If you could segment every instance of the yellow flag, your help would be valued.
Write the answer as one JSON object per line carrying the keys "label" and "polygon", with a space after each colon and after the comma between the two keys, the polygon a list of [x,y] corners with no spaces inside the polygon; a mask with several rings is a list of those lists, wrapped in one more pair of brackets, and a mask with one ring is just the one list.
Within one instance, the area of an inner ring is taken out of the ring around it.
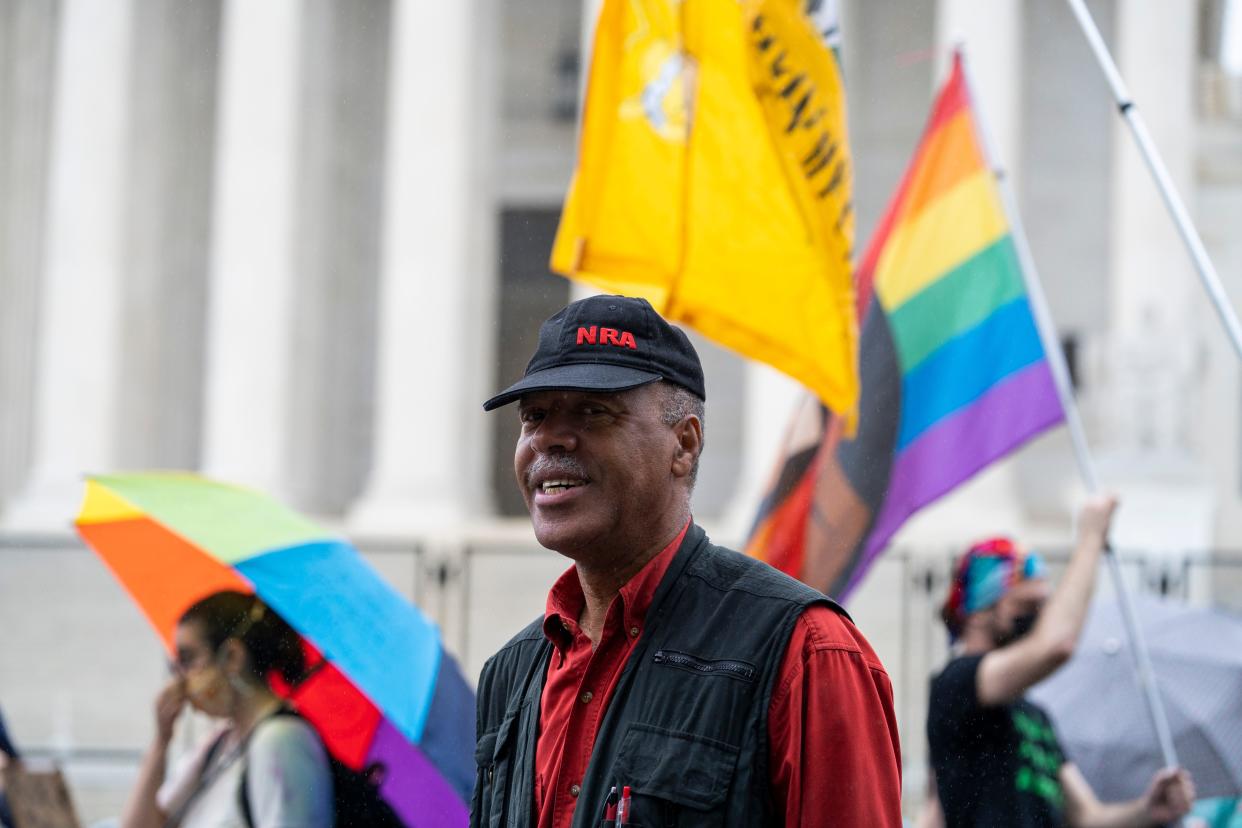
{"label": "yellow flag", "polygon": [[790,0],[605,0],[597,26],[576,171],[552,253],[552,270],[612,292],[646,298],[669,319],[685,323],[728,348],[781,369],[813,390],[828,407],[851,418],[858,398],[856,318],[851,273],[853,226],[851,167],[846,136],[845,100],[838,63],[829,40],[835,35],[835,2]]}

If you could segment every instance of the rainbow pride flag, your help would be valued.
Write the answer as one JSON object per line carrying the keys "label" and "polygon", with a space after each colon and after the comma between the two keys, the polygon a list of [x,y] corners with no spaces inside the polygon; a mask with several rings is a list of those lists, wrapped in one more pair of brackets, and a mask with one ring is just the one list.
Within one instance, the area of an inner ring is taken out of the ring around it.
{"label": "rainbow pride flag", "polygon": [[858,310],[862,326],[860,346],[861,401],[857,436],[847,440],[823,410],[804,410],[796,416],[786,453],[754,525],[748,551],[840,599],[847,596],[908,517],[1065,417],[1028,300],[1024,278],[992,170],[985,157],[959,58],[939,95],[917,151],[857,271]]}

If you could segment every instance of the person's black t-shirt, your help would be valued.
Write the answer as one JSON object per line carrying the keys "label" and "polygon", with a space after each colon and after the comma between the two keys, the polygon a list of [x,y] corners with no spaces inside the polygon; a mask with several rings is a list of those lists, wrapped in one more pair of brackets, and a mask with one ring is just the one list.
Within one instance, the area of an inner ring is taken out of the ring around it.
{"label": "person's black t-shirt", "polygon": [[948,828],[960,826],[1013,826],[1017,828],[1040,828],[1065,825],[1064,798],[1058,775],[1065,759],[1047,714],[1025,698],[1002,706],[981,707],[977,697],[977,672],[982,656],[978,655],[954,658],[932,682],[927,725],[932,767],[935,773],[940,802]]}

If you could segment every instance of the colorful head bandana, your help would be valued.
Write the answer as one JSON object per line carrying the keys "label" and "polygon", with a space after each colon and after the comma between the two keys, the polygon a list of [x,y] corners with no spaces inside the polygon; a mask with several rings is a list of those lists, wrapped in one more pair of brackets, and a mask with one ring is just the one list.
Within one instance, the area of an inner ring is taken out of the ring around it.
{"label": "colorful head bandana", "polygon": [[1042,559],[1037,553],[1020,551],[1009,538],[997,537],[978,543],[971,547],[958,563],[952,585],[942,610],[942,617],[949,630],[951,640],[956,641],[961,632],[967,616],[995,605],[1017,582],[1026,579],[1044,577],[1045,571]]}

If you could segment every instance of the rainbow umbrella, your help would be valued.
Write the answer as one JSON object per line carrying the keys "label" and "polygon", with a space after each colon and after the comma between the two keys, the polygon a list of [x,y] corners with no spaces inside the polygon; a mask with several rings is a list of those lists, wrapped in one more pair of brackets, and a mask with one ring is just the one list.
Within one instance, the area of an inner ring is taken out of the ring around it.
{"label": "rainbow umbrella", "polygon": [[382,795],[409,827],[466,825],[474,771],[474,697],[453,658],[443,651],[436,627],[383,580],[350,544],[333,536],[261,493],[184,473],[140,473],[88,477],[85,501],[75,525],[142,609],[171,652],[175,623],[191,603],[225,589],[256,593],[302,635],[312,666],[305,680],[287,691],[305,717],[317,727],[330,752],[357,771],[377,764],[383,768]]}

